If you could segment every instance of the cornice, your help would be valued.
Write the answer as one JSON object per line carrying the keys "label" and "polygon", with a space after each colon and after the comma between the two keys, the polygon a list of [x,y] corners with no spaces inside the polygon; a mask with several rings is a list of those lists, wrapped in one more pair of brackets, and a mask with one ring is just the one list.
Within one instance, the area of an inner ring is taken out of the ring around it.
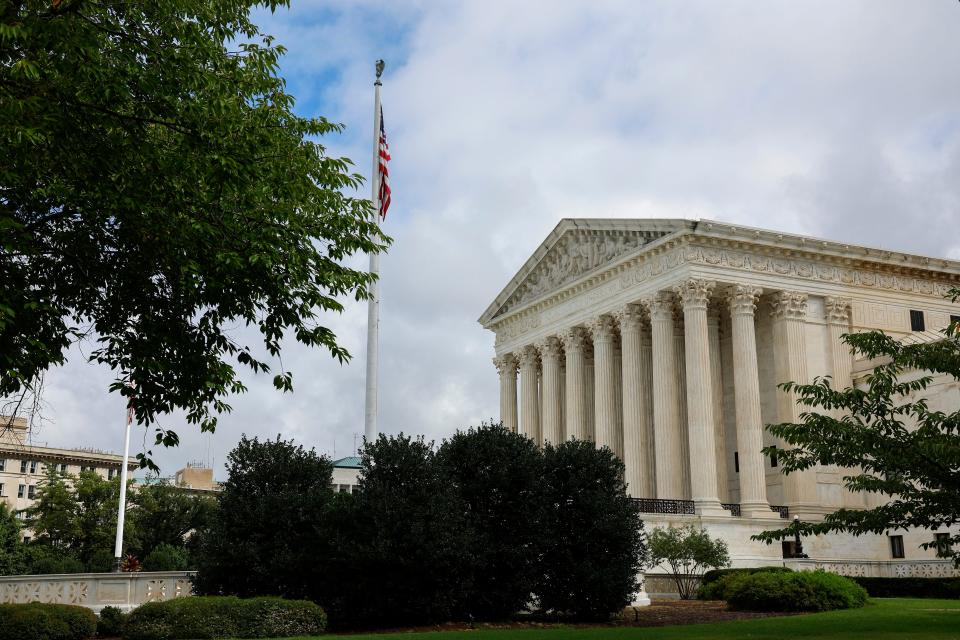
{"label": "cornice", "polygon": [[497,333],[508,327],[515,333],[536,327],[541,312],[585,292],[619,278],[623,290],[684,264],[720,267],[761,274],[765,273],[812,281],[837,283],[842,285],[943,297],[950,287],[960,285],[960,262],[878,250],[710,222],[700,222],[696,230],[680,231],[652,242],[602,268],[491,320],[486,327]]}

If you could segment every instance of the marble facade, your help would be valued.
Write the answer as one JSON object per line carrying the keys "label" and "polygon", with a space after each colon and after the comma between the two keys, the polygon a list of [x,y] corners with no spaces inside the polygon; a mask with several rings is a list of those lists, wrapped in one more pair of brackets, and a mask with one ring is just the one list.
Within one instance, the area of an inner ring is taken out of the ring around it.
{"label": "marble facade", "polygon": [[692,515],[705,521],[751,527],[787,514],[816,520],[840,507],[865,506],[864,496],[843,490],[841,468],[819,468],[784,476],[762,448],[778,444],[763,425],[800,419],[794,396],[778,388],[778,383],[831,375],[838,385],[851,386],[858,365],[839,336],[852,331],[880,329],[896,335],[912,333],[910,311],[922,311],[927,333],[946,326],[959,309],[943,297],[950,288],[960,285],[960,263],[708,221],[629,219],[563,219],[483,314],[479,322],[495,334],[496,368],[499,373],[501,418],[506,426],[542,442],[585,437],[610,448],[624,460],[628,490],[636,498],[692,504]]}

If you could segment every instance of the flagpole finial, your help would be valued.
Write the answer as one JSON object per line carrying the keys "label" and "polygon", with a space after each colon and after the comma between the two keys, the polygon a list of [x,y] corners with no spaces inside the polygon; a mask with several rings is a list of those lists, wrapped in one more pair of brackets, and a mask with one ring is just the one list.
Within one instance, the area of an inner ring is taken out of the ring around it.
{"label": "flagpole finial", "polygon": [[375,64],[376,76],[376,80],[375,84],[381,84],[380,79],[385,67],[385,63],[383,59],[378,59]]}

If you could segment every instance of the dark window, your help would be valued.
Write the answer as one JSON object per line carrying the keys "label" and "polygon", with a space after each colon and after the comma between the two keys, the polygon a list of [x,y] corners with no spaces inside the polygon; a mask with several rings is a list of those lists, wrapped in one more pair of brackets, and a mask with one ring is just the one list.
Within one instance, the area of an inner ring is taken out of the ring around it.
{"label": "dark window", "polygon": [[778,457],[776,447],[772,447],[772,451],[770,455],[770,459],[771,467],[778,467]]}
{"label": "dark window", "polygon": [[782,558],[793,558],[795,555],[795,541],[791,540],[783,540],[781,544],[782,544]]}
{"label": "dark window", "polygon": [[18,487],[18,498],[22,498],[25,496],[26,486],[27,485],[21,484]]}
{"label": "dark window", "polygon": [[905,558],[904,552],[903,539],[903,535],[894,535],[889,537],[891,549],[891,554],[892,558],[897,559]]}
{"label": "dark window", "polygon": [[922,311],[916,310],[910,310],[910,314],[911,328],[912,331],[925,331],[925,326],[924,315]]}
{"label": "dark window", "polygon": [[937,557],[951,557],[952,553],[950,539],[951,537],[949,533],[937,533],[935,536]]}
{"label": "dark window", "polygon": [[27,497],[32,500],[35,499],[35,492],[36,486],[34,485],[30,485],[29,484]]}
{"label": "dark window", "polygon": [[738,453],[736,450],[734,453],[735,472],[739,474],[739,458]]}
{"label": "dark window", "polygon": [[960,324],[960,315],[950,315],[950,323],[953,324]]}
{"label": "dark window", "polygon": [[20,473],[24,475],[27,471],[27,461],[22,459],[20,467]]}
{"label": "dark window", "polygon": [[4,459],[0,459],[0,472],[4,471],[5,470],[6,460]]}

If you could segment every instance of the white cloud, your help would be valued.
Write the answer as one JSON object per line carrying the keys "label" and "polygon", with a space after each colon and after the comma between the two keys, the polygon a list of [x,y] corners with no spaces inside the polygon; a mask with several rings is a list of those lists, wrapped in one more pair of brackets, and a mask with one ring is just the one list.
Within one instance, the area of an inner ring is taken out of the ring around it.
{"label": "white cloud", "polygon": [[[394,202],[385,229],[397,240],[383,264],[381,419],[384,431],[422,432],[436,439],[498,412],[496,374],[490,362],[492,339],[474,320],[562,216],[706,217],[939,255],[960,256],[953,231],[960,220],[960,39],[955,38],[960,9],[955,3],[847,2],[476,2],[456,3],[295,2],[292,11],[263,16],[262,25],[290,50],[283,67],[305,113],[319,112],[351,127],[330,149],[354,158],[360,171],[368,173],[372,61],[381,55],[389,61],[383,87],[385,116],[394,159],[391,168]],[[330,323],[357,357],[351,365],[339,366],[325,354],[292,347],[283,359],[296,376],[293,396],[276,393],[267,377],[253,378],[211,442],[219,464],[242,432],[290,437],[341,453],[362,429],[364,307],[354,305]],[[45,439],[113,446],[122,423],[122,401],[105,395],[107,377],[74,360],[51,376],[50,409],[57,423],[45,431]],[[184,447],[160,455],[167,471],[205,451],[206,441],[172,418],[166,422],[184,432]]]}

